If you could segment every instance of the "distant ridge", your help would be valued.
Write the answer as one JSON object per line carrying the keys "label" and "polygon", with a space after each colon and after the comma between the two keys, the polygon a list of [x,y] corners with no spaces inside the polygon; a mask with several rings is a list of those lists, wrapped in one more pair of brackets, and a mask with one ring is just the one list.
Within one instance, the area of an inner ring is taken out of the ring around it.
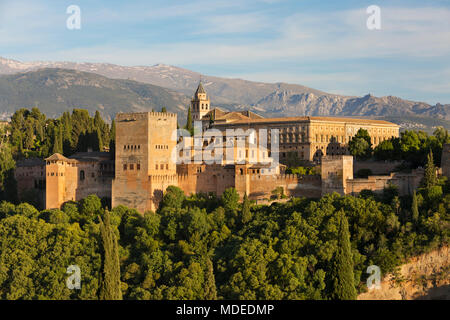
{"label": "distant ridge", "polygon": [[16,109],[37,107],[48,116],[58,116],[65,111],[80,108],[89,110],[92,114],[98,109],[106,119],[110,120],[119,112],[160,111],[162,107],[166,107],[168,111],[176,113],[181,116],[185,114],[189,100],[184,94],[171,90],[152,85],[129,80],[110,79],[96,74],[71,70],[52,68],[47,68],[36,71],[0,76],[0,118],[7,119]]}
{"label": "distant ridge", "polygon": [[[0,58],[0,74],[12,76],[21,73],[39,70],[43,68],[75,70],[103,76],[111,80],[136,81],[142,86],[149,84],[156,86],[161,89],[166,88],[164,92],[176,100],[175,106],[166,105],[184,117],[190,99],[201,78],[206,89],[211,98],[213,107],[219,106],[228,110],[243,110],[248,109],[267,117],[304,116],[341,116],[379,118],[408,122],[404,125],[418,128],[439,125],[448,126],[450,119],[450,104],[442,104],[430,105],[426,103],[406,100],[394,96],[378,97],[369,94],[363,97],[356,97],[331,94],[318,90],[295,84],[254,82],[240,79],[231,79],[208,76],[182,68],[161,64],[157,64],[153,66],[138,66],[130,67],[104,63],[43,62],[24,62],[8,59]],[[145,95],[138,98],[139,92],[134,91],[135,97],[139,102],[132,100],[128,105],[133,105],[138,109],[143,105],[149,107],[154,100],[154,106],[160,107],[156,101],[157,91],[153,92],[153,100],[145,99]],[[4,114],[16,108],[13,104],[21,103],[23,99],[15,100],[11,99],[6,103],[0,95],[0,113]],[[7,82],[13,79],[1,77]],[[110,113],[113,117],[112,112],[119,107],[114,107]],[[146,101],[144,105],[140,99]],[[169,101],[166,96],[163,100]]]}

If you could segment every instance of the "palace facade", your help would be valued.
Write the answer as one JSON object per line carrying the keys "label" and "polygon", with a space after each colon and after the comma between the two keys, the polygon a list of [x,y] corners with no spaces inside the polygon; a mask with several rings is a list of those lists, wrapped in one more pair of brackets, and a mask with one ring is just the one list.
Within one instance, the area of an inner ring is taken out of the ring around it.
{"label": "palace facade", "polygon": [[[384,121],[361,119],[324,117],[266,118],[249,111],[237,112],[227,112],[219,108],[211,109],[210,100],[201,82],[191,102],[192,118],[200,123],[203,132],[214,128],[215,135],[211,136],[180,137],[177,133],[177,114],[156,112],[130,113],[120,113],[116,115],[116,151],[114,159],[110,159],[108,153],[79,153],[69,158],[56,154],[33,166],[19,165],[16,174],[21,189],[34,187],[33,181],[39,181],[34,185],[45,190],[45,209],[60,208],[65,201],[77,201],[91,194],[112,199],[112,207],[123,205],[137,209],[142,212],[156,209],[167,187],[171,185],[180,187],[186,194],[203,193],[213,193],[220,196],[226,188],[234,187],[242,197],[246,193],[251,199],[260,200],[270,198],[273,190],[281,188],[286,196],[319,197],[326,193],[355,194],[364,189],[380,191],[389,184],[399,185],[401,193],[409,193],[417,187],[423,173],[419,171],[408,174],[393,173],[387,176],[375,176],[364,179],[353,179],[353,157],[348,154],[348,143],[361,127],[368,130],[374,147],[386,139],[399,136],[399,125]],[[284,173],[289,161],[320,165],[320,174],[309,176],[289,175]],[[25,172],[30,174],[25,179],[21,178]],[[275,145],[279,145],[279,150],[272,150]],[[278,130],[279,135],[272,135]]]}

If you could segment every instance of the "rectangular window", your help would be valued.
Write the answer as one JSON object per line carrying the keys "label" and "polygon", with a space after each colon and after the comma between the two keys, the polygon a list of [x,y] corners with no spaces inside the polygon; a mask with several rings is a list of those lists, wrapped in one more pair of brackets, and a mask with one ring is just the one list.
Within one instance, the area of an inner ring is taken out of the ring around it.
{"label": "rectangular window", "polygon": [[123,166],[123,170],[126,171],[127,169],[127,164],[124,164]]}
{"label": "rectangular window", "polygon": [[134,164],[130,164],[130,170],[134,170]]}
{"label": "rectangular window", "polygon": [[140,164],[137,164],[137,170],[140,170]]}

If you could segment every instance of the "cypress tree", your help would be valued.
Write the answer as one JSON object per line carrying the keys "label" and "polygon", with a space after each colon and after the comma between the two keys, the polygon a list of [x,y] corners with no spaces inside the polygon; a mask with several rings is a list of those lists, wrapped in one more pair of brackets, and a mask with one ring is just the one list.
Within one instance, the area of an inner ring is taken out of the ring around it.
{"label": "cypress tree", "polygon": [[104,124],[104,122],[101,116],[99,111],[97,109],[94,116],[94,127],[99,128],[101,129]]}
{"label": "cypress tree", "polygon": [[335,300],[356,300],[357,294],[354,282],[353,263],[351,249],[350,236],[347,218],[345,216],[344,211],[339,211],[337,216],[338,222],[338,234],[337,249],[332,263],[331,274],[331,281],[332,285],[331,298]]}
{"label": "cypress tree", "polygon": [[412,204],[411,208],[412,216],[412,220],[415,224],[416,223],[418,222],[419,214],[417,198],[416,192],[414,191],[412,199]]}
{"label": "cypress tree", "polygon": [[71,118],[69,112],[67,112],[67,111],[63,113],[62,119],[61,119],[64,130],[63,139],[66,141],[71,142],[72,134],[72,127]]}
{"label": "cypress tree", "polygon": [[110,155],[112,159],[115,159],[115,145],[116,129],[115,120],[113,120],[111,124],[110,135],[109,134],[110,139],[109,144]]}
{"label": "cypress tree", "polygon": [[437,182],[436,169],[435,165],[434,164],[433,154],[431,150],[431,148],[427,158],[427,162],[425,167],[424,180],[424,185],[427,189],[428,188],[435,186]]}
{"label": "cypress tree", "polygon": [[32,148],[34,144],[34,132],[32,120],[29,117],[26,121],[24,135],[24,140],[25,148],[28,149],[32,149]]}
{"label": "cypress tree", "polygon": [[243,200],[242,209],[242,213],[241,220],[243,224],[245,224],[249,222],[251,220],[252,216],[250,208],[250,202],[246,193],[245,194]]}
{"label": "cypress tree", "polygon": [[58,153],[62,154],[62,134],[60,126],[55,126],[53,132],[53,143],[52,152],[53,154]]}
{"label": "cypress tree", "polygon": [[115,141],[116,131],[116,129],[115,120],[112,120],[110,132],[110,141]]}
{"label": "cypress tree", "polygon": [[192,120],[191,107],[189,107],[188,110],[187,118],[186,127],[185,127],[187,131],[189,131],[191,134],[192,137],[193,133],[193,127]]}
{"label": "cypress tree", "polygon": [[96,131],[98,143],[98,149],[99,151],[103,151],[104,144],[103,143],[101,131],[98,127]]}
{"label": "cypress tree", "polygon": [[213,270],[213,266],[212,262],[210,258],[207,258],[207,263],[206,267],[207,267],[206,273],[205,286],[205,297],[203,297],[207,300],[217,300],[217,293],[215,281],[215,278]]}
{"label": "cypress tree", "polygon": [[166,107],[162,107],[161,111],[162,113],[166,113],[167,111]]}
{"label": "cypress tree", "polygon": [[103,268],[99,299],[103,300],[122,300],[121,284],[120,279],[120,269],[117,238],[111,225],[109,212],[106,208],[104,216],[104,223],[99,216],[100,224],[100,231],[103,247]]}
{"label": "cypress tree", "polygon": [[63,128],[61,124],[59,125],[58,126],[58,145],[59,153],[63,154]]}
{"label": "cypress tree", "polygon": [[64,112],[62,117],[61,119],[61,123],[63,135],[62,140],[63,140],[62,144],[62,148],[65,155],[69,155],[71,153],[72,149],[72,127],[70,113],[68,112]]}

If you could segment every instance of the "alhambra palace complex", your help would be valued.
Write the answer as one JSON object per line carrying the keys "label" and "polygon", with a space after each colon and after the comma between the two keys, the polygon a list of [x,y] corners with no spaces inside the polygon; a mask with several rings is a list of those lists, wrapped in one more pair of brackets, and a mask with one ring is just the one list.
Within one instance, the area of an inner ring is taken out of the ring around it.
{"label": "alhambra palace complex", "polygon": [[[228,187],[234,187],[242,197],[246,193],[250,199],[259,200],[268,199],[274,189],[282,187],[286,196],[319,197],[327,193],[356,194],[365,189],[379,192],[390,184],[397,185],[401,194],[413,193],[423,176],[423,169],[417,169],[410,173],[392,173],[393,166],[387,163],[371,163],[369,167],[359,166],[348,153],[347,144],[360,128],[367,129],[375,146],[387,139],[399,136],[399,126],[386,121],[345,118],[321,117],[264,118],[250,111],[236,112],[226,112],[218,108],[210,109],[210,100],[201,82],[191,102],[193,120],[202,122],[201,130],[215,129],[216,136],[196,143],[195,138],[187,137],[177,140],[172,136],[177,127],[177,114],[156,112],[136,113],[121,113],[116,115],[116,152],[114,161],[107,152],[92,152],[78,153],[68,158],[56,153],[45,160],[27,160],[18,163],[15,175],[18,182],[19,195],[29,189],[39,190],[44,208],[60,208],[66,201],[77,201],[91,194],[111,199],[112,207],[123,205],[143,212],[156,209],[167,187],[171,185],[180,187],[187,195],[197,193],[214,193],[220,196]],[[287,162],[294,160],[306,164],[320,164],[321,174],[305,176],[284,174]],[[450,176],[450,145],[445,145],[441,171],[446,175]],[[376,175],[363,179],[354,179],[354,169],[369,168]],[[211,163],[199,157],[206,150],[215,150],[209,153],[213,159],[221,150],[224,159]],[[270,150],[274,141],[270,132],[279,129],[279,152],[273,155]],[[267,148],[259,146],[261,139],[267,139]],[[261,128],[268,130],[265,138],[259,134]],[[233,138],[226,134],[231,129],[235,129]]]}

